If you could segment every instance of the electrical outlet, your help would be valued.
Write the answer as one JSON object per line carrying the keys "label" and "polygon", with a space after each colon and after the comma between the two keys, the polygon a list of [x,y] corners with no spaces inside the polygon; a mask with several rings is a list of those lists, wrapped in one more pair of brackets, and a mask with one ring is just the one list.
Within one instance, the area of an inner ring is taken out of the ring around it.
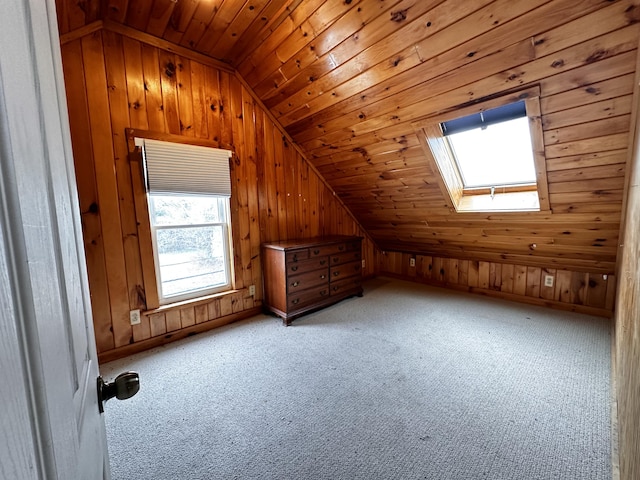
{"label": "electrical outlet", "polygon": [[365,267],[365,259],[362,259],[362,269],[366,268]]}
{"label": "electrical outlet", "polygon": [[414,267],[416,266],[416,262],[415,258],[411,258],[410,261],[410,267]]}
{"label": "electrical outlet", "polygon": [[140,309],[135,309],[137,310],[131,310],[130,313],[130,324],[133,325],[137,325],[141,323]]}
{"label": "electrical outlet", "polygon": [[551,275],[545,275],[544,278],[544,286],[547,287],[553,287],[554,281],[554,277]]}
{"label": "electrical outlet", "polygon": [[249,295],[251,296],[255,296],[255,285],[250,285],[249,288]]}

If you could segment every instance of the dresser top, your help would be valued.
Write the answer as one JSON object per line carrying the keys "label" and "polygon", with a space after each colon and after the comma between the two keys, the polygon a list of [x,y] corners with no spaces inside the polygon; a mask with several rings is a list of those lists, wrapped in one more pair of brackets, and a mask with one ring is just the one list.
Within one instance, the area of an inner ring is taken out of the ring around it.
{"label": "dresser top", "polygon": [[362,240],[362,237],[356,236],[347,236],[338,235],[334,236],[314,237],[311,238],[286,240],[275,242],[267,242],[262,244],[262,248],[268,248],[278,250],[284,250],[298,248],[309,248],[318,245],[325,245],[357,240]]}

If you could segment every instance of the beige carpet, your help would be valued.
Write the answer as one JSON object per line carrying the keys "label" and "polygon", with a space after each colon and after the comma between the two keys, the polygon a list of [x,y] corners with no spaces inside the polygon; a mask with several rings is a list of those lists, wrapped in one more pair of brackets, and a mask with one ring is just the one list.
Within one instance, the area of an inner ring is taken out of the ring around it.
{"label": "beige carpet", "polygon": [[610,332],[608,320],[518,304],[383,278],[366,283],[364,298],[353,298],[301,318],[285,329],[275,317],[260,316],[102,366],[102,373],[110,378],[127,368],[141,372],[141,393],[127,402],[109,401],[105,410],[113,479],[390,479],[610,479]]}

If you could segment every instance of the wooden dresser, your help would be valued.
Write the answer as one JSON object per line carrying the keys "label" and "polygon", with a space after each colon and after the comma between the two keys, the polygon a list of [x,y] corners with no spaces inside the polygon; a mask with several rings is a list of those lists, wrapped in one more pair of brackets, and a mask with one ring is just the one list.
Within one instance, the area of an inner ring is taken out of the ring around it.
{"label": "wooden dresser", "polygon": [[265,309],[281,317],[285,325],[289,325],[292,319],[305,313],[337,302],[345,298],[355,295],[362,296],[362,266],[361,237],[341,236],[333,236],[267,243],[262,244],[262,254],[265,300]]}

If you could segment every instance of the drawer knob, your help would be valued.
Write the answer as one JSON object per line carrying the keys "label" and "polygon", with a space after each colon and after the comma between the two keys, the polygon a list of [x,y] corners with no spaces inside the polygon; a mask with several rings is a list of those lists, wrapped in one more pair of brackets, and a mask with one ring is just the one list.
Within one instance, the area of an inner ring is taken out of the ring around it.
{"label": "drawer knob", "polygon": [[297,287],[299,284],[299,282],[297,281],[293,282],[292,285],[293,287]]}
{"label": "drawer knob", "polygon": [[343,245],[339,245],[341,246],[338,246],[338,250],[340,251],[344,250],[344,246]]}
{"label": "drawer knob", "polygon": [[292,301],[292,305],[293,303],[294,305],[299,303],[299,299],[295,299]]}
{"label": "drawer knob", "polygon": [[326,275],[322,274],[324,275],[320,275],[322,276],[319,278],[324,279],[326,278]]}
{"label": "drawer knob", "polygon": [[320,250],[317,250],[317,249],[313,251],[314,255],[318,255],[320,252]]}
{"label": "drawer knob", "polygon": [[333,274],[334,276],[338,276],[340,273],[339,271],[334,271]]}
{"label": "drawer knob", "polygon": [[320,263],[320,265],[324,265],[326,262],[326,260],[321,260]]}
{"label": "drawer knob", "polygon": [[327,291],[326,290],[322,290],[321,292],[320,290],[320,295],[322,296],[326,295]]}
{"label": "drawer knob", "polygon": [[296,271],[298,270],[298,266],[292,266],[291,269],[292,271]]}
{"label": "drawer knob", "polygon": [[293,256],[293,261],[296,262],[298,260],[297,255],[297,254]]}
{"label": "drawer knob", "polygon": [[339,261],[339,257],[333,257],[333,262],[336,263]]}
{"label": "drawer knob", "polygon": [[333,289],[334,293],[335,292],[339,290],[339,287],[338,286],[334,286]]}

